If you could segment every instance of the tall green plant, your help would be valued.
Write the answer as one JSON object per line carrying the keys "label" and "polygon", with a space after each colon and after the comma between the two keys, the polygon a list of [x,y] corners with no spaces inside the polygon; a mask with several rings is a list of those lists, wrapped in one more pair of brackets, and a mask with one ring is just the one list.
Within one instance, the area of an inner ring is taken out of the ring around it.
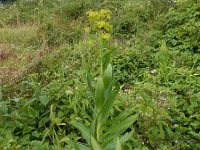
{"label": "tall green plant", "polygon": [[110,58],[111,58],[112,52],[108,47],[106,43],[109,43],[110,33],[108,33],[112,30],[112,26],[108,22],[110,18],[110,11],[101,9],[103,10],[97,11],[90,11],[87,13],[89,18],[90,28],[87,28],[88,31],[94,30],[98,38],[98,40],[101,44],[101,73],[95,84],[93,78],[88,70],[86,70],[87,73],[88,85],[93,95],[95,105],[93,109],[93,115],[91,124],[90,128],[86,126],[80,122],[71,122],[81,132],[82,136],[86,141],[87,145],[79,143],[75,144],[76,149],[85,150],[93,149],[94,150],[114,150],[112,149],[120,150],[122,144],[126,142],[132,136],[133,132],[127,133],[121,136],[133,123],[136,119],[138,115],[132,115],[132,111],[130,110],[123,112],[116,117],[111,120],[110,114],[110,110],[111,110],[115,100],[118,93],[118,89],[114,87],[113,83],[113,71]]}
{"label": "tall green plant", "polygon": [[159,70],[160,74],[166,84],[167,83],[168,83],[169,67],[169,54],[168,49],[165,42],[162,42],[162,44],[159,52],[158,53],[157,57],[159,64]]}

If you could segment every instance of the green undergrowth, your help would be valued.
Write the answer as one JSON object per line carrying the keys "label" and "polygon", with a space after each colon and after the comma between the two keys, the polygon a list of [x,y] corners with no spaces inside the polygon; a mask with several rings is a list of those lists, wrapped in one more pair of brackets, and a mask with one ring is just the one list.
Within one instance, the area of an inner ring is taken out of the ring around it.
{"label": "green undergrowth", "polygon": [[[196,150],[200,148],[200,113],[199,109],[200,101],[200,36],[199,32],[200,22],[200,0],[186,0],[177,2],[162,0],[109,0],[97,1],[90,0],[72,1],[54,0],[50,1],[44,0],[28,1],[22,0],[15,3],[3,5],[0,9],[0,69],[1,81],[5,81],[4,74],[11,75],[6,78],[11,78],[14,65],[25,66],[32,60],[36,60],[34,66],[14,82],[3,82],[0,86],[0,149],[5,150],[22,149],[42,149],[47,150],[52,149],[87,149],[86,146],[90,146],[97,150],[100,146],[104,146],[110,132],[115,131],[116,126],[119,122],[125,122],[128,117],[131,121],[124,125],[127,129],[120,132],[111,140],[119,149],[126,150],[159,150],[192,149]],[[88,85],[86,67],[94,78],[91,85],[98,89],[95,85],[101,83],[97,78],[102,77],[101,66],[101,55],[100,50],[105,48],[112,51],[112,56],[109,61],[112,66],[113,74],[112,87],[119,90],[117,96],[108,114],[107,126],[102,126],[101,138],[94,134],[91,141],[86,138],[76,123],[80,123],[88,129],[94,121],[97,110],[93,95]],[[86,12],[103,9],[111,11],[110,22],[112,26],[111,38],[107,31],[107,24],[98,24],[89,34],[84,31],[94,27],[87,20]],[[99,41],[97,33],[108,40],[107,44]],[[134,118],[129,118],[128,115],[134,115]],[[5,68],[11,68],[6,73]],[[110,150],[115,148],[109,145]],[[97,27],[101,32],[96,32]]]}

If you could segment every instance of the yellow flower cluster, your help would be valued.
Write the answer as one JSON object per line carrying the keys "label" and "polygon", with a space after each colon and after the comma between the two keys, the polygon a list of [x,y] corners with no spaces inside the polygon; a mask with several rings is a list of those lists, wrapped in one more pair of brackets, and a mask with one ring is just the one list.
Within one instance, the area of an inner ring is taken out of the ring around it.
{"label": "yellow flower cluster", "polygon": [[91,23],[93,23],[97,21],[104,20],[110,20],[110,11],[108,10],[102,9],[98,11],[91,11],[91,10],[86,13],[87,17],[88,16],[90,24]]}
{"label": "yellow flower cluster", "polygon": [[110,11],[108,10],[102,9],[98,11],[91,11],[91,10],[86,13],[86,14],[88,17],[89,22],[90,26],[91,27],[86,27],[85,30],[87,33],[90,33],[90,31],[94,31],[98,33],[99,33],[100,38],[105,39],[109,39],[111,35],[110,34],[109,32],[113,31],[112,30],[112,25],[110,25],[108,21],[109,21],[111,17],[110,15]]}
{"label": "yellow flower cluster", "polygon": [[108,23],[104,21],[98,21],[95,26],[95,27],[99,29],[103,29],[109,32],[110,31],[112,31],[112,26]]}

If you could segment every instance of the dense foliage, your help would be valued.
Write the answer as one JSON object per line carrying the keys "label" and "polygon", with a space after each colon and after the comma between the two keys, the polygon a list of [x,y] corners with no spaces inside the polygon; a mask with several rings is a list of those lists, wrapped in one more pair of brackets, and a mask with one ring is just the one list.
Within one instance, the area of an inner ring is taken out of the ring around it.
{"label": "dense foliage", "polygon": [[14,3],[0,4],[0,111],[0,149],[4,150],[51,149],[100,149],[149,150],[200,149],[200,51],[200,0],[180,0],[175,3],[173,0],[63,0],[18,0]]}

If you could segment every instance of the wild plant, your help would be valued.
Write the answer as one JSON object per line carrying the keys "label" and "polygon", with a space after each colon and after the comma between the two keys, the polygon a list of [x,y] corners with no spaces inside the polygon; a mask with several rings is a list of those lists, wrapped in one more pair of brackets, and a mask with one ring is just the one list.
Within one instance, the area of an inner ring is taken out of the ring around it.
{"label": "wild plant", "polygon": [[165,42],[162,42],[160,50],[158,53],[157,57],[159,64],[159,70],[160,74],[166,84],[167,82],[168,84],[169,67],[169,54],[168,49]]}
{"label": "wild plant", "polygon": [[101,64],[100,74],[96,82],[90,73],[89,69],[86,70],[88,85],[93,96],[94,103],[92,120],[88,128],[84,123],[80,122],[72,122],[72,125],[78,129],[81,133],[83,139],[88,143],[86,145],[82,143],[78,142],[74,145],[75,149],[82,150],[111,150],[115,149],[118,150],[123,149],[121,145],[125,143],[129,139],[132,137],[133,131],[129,133],[124,133],[133,123],[136,119],[138,115],[133,115],[133,110],[127,110],[119,114],[118,116],[111,118],[110,112],[115,101],[119,90],[114,85],[112,64],[111,63],[111,57],[113,50],[108,49],[108,45],[110,37],[110,32],[112,31],[112,27],[109,23],[110,17],[110,11],[103,9],[99,11],[91,11],[87,12],[87,14],[90,26],[86,28],[87,32],[91,34],[95,32],[97,38],[96,41],[100,42],[100,48],[101,58],[100,56]]}

